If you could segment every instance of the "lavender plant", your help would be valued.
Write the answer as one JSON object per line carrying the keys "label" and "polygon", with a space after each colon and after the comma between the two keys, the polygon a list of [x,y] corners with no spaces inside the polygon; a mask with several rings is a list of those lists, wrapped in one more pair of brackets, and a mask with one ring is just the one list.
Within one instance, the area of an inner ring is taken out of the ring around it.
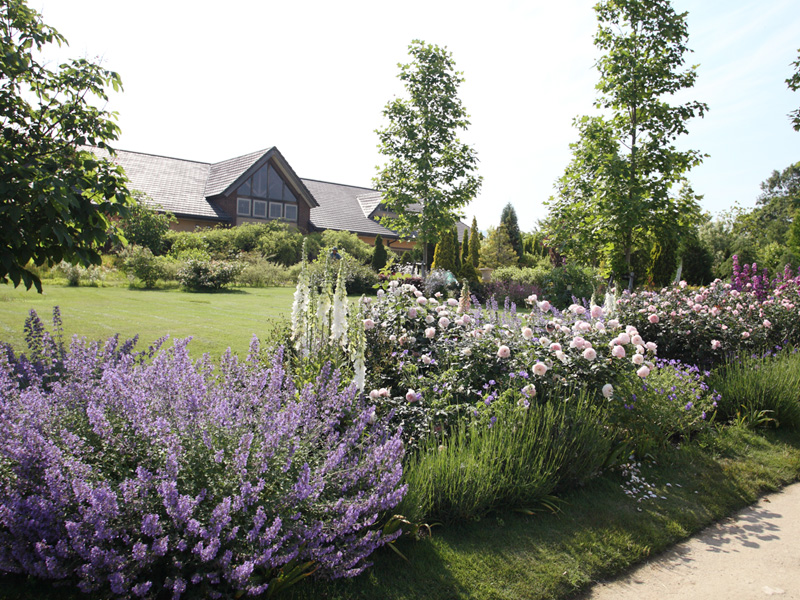
{"label": "lavender plant", "polygon": [[[403,449],[399,431],[393,434],[351,385],[343,385],[339,372],[324,367],[314,382],[297,390],[285,368],[281,350],[266,364],[258,360],[259,348],[255,338],[246,361],[226,353],[216,369],[206,358],[192,364],[185,339],[149,359],[146,353],[123,352],[114,337],[104,345],[75,339],[57,361],[10,361],[6,352],[0,354],[0,571],[75,582],[82,591],[103,597],[217,597],[265,593],[314,570],[324,577],[350,577],[366,568],[368,555],[398,534],[386,536],[376,527],[379,516],[399,503],[406,489],[401,485]],[[33,351],[41,358],[53,354],[45,348]],[[32,339],[49,339],[39,332]]]}

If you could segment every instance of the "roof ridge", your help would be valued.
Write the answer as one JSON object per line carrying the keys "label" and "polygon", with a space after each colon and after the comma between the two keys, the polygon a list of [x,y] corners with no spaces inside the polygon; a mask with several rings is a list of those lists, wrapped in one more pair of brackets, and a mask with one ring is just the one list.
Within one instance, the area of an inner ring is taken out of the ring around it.
{"label": "roof ridge", "polygon": [[357,188],[367,190],[372,192],[381,193],[373,188],[363,186],[348,184],[334,182],[330,181],[315,179],[313,178],[301,177],[302,180],[307,181],[311,181],[319,183],[323,183],[333,185],[337,185],[345,187]]}
{"label": "roof ridge", "polygon": [[211,166],[216,163],[205,162],[197,160],[180,158],[172,156],[168,156],[163,154],[157,154],[144,152],[134,151],[118,148],[113,148],[114,152],[125,152],[131,154],[141,155],[159,158],[163,158],[173,160]]}

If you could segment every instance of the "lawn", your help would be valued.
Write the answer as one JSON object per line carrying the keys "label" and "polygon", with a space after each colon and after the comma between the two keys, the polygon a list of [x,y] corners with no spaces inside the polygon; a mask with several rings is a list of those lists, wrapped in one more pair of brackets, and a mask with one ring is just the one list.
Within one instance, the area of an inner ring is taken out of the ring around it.
{"label": "lawn", "polygon": [[206,352],[216,359],[229,347],[237,354],[246,354],[252,335],[265,336],[272,324],[289,317],[294,288],[240,288],[212,293],[190,293],[177,289],[155,290],[133,289],[126,286],[106,287],[72,287],[45,281],[43,294],[9,286],[0,287],[0,341],[8,343],[17,350],[25,350],[23,327],[30,310],[34,308],[46,325],[51,323],[53,306],[60,308],[66,336],[78,335],[103,340],[117,333],[124,339],[139,334],[139,345],[143,348],[165,335],[175,338],[193,337],[190,349],[193,356],[198,357]]}

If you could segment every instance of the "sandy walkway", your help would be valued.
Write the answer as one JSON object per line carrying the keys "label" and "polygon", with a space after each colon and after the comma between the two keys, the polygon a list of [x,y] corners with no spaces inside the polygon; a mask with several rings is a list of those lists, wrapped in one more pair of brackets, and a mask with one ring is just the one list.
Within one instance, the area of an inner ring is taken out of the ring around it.
{"label": "sandy walkway", "polygon": [[614,582],[596,584],[581,600],[653,600],[670,599],[693,600],[751,600],[774,597],[784,600],[800,600],[800,484],[794,484],[777,493],[763,498],[756,504],[734,517],[712,526],[660,556],[655,558]]}

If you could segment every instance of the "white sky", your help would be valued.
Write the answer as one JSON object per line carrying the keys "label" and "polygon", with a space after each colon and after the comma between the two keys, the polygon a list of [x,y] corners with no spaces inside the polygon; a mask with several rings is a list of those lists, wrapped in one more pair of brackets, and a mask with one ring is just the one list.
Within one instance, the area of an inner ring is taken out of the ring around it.
{"label": "white sky", "polygon": [[[402,2],[294,0],[290,2],[241,0],[29,0],[29,5],[43,13],[45,22],[65,35],[71,46],[61,51],[49,50],[46,58],[99,57],[123,78],[124,93],[113,95],[107,108],[117,112],[122,133],[117,148],[213,163],[275,145],[301,177],[369,187],[377,166],[384,164],[374,131],[383,125],[382,108],[403,91],[396,64],[409,61],[407,47],[414,38],[448,48],[466,80],[458,93],[472,119],[464,140],[476,148],[484,181],[480,195],[465,209],[467,223],[476,215],[481,230],[497,224],[504,204],[513,203],[522,229],[529,232],[547,212],[543,204],[571,158],[569,144],[577,139],[572,118],[594,112],[597,52],[592,41],[597,26],[593,0],[510,0],[480,1],[406,0]],[[690,64],[700,64],[697,84],[684,98],[708,103],[706,118],[693,120],[679,145],[711,155],[689,175],[696,192],[704,195],[703,207],[715,214],[735,204],[753,207],[762,180],[800,159],[800,133],[793,130],[786,115],[800,106],[800,93],[791,93],[785,84],[800,47],[800,3],[796,0],[674,0],[675,9],[688,12]]]}

